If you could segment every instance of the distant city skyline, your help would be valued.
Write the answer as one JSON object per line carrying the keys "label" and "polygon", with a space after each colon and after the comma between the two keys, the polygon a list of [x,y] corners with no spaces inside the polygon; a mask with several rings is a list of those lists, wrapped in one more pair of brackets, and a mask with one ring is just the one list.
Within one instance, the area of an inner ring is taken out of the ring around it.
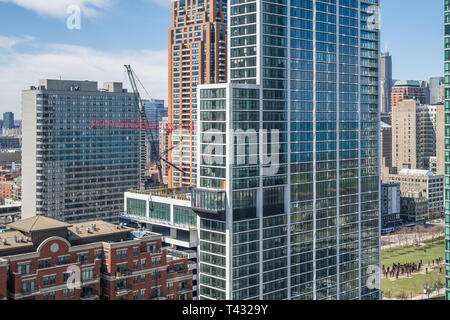
{"label": "distant city skyline", "polygon": [[[135,1],[113,0],[80,0],[75,2],[82,5],[81,30],[69,30],[66,26],[66,8],[74,1],[62,0],[48,0],[45,5],[31,1],[22,1],[16,6],[16,1],[0,0],[0,91],[0,114],[10,111],[15,113],[17,119],[21,119],[21,90],[26,89],[29,83],[35,83],[41,79],[54,79],[108,81],[112,80],[122,82],[128,87],[128,79],[122,64],[132,64],[141,79],[153,98],[168,100],[167,76],[168,30],[170,26],[170,0],[139,0]],[[443,76],[443,5],[441,1],[399,0],[392,1],[382,0],[381,5],[381,51],[385,51],[387,45],[388,50],[393,57],[393,78],[405,80],[427,80],[431,77]]]}

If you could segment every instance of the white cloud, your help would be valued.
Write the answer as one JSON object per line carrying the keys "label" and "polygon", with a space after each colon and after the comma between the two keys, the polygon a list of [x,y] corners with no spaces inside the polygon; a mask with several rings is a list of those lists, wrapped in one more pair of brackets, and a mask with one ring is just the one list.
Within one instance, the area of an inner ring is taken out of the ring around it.
{"label": "white cloud", "polygon": [[[21,113],[21,91],[37,84],[40,79],[57,79],[61,78],[67,80],[90,80],[99,82],[99,87],[105,82],[115,81],[124,83],[124,87],[131,89],[124,64],[131,64],[140,79],[153,98],[165,99],[167,102],[167,51],[152,51],[148,50],[112,53],[95,50],[86,47],[54,44],[47,47],[37,54],[23,53],[12,50],[0,52],[0,110],[0,114],[7,111],[14,111],[18,117]],[[139,88],[143,98],[147,98],[143,89]]]}
{"label": "white cloud", "polygon": [[5,36],[0,35],[0,50],[10,50],[15,46],[21,43],[30,41],[34,40],[34,38],[30,36],[17,37],[13,37]]}
{"label": "white cloud", "polygon": [[[71,5],[75,5],[79,7],[83,16],[88,17],[93,17],[97,15],[102,11],[108,8],[112,5],[113,0],[0,0],[0,2],[13,3],[19,6],[36,12],[42,15],[48,16],[56,18],[66,18],[68,15],[67,10]],[[163,0],[156,0],[161,1]]]}

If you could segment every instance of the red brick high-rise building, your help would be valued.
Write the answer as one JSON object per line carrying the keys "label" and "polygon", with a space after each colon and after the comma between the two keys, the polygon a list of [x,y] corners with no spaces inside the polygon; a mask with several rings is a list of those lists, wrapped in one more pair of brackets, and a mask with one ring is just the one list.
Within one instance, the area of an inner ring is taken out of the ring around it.
{"label": "red brick high-rise building", "polygon": [[183,170],[185,174],[169,166],[168,179],[168,187],[192,186],[196,184],[196,155],[198,147],[195,141],[195,122],[197,118],[197,85],[204,84],[225,83],[227,79],[226,56],[226,0],[173,0],[172,5],[172,23],[169,33],[169,99],[168,126],[174,130],[170,132],[169,143],[169,149],[176,145],[178,146],[169,153],[169,161]]}

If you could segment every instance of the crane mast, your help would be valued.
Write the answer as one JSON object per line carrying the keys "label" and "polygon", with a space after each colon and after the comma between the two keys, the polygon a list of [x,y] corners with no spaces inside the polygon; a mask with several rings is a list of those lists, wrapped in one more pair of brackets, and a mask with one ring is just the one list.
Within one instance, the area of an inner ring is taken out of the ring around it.
{"label": "crane mast", "polygon": [[139,165],[140,175],[140,181],[139,186],[141,189],[145,189],[145,167],[146,151],[145,144],[146,136],[150,138],[151,150],[155,157],[160,181],[160,186],[164,187],[162,168],[162,162],[185,174],[183,170],[177,167],[161,156],[167,153],[175,148],[175,146],[161,154],[160,155],[159,149],[156,145],[152,130],[148,124],[148,120],[146,115],[145,106],[141,98],[137,85],[136,78],[142,86],[142,84],[137,77],[130,65],[125,65],[135,98],[139,110],[139,114],[140,150],[140,161]]}

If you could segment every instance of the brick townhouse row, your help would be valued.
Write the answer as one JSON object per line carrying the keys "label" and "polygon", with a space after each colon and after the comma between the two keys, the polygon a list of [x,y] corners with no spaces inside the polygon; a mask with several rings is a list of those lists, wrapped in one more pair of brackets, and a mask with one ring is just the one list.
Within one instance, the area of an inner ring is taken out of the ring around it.
{"label": "brick townhouse row", "polygon": [[193,274],[186,254],[168,248],[163,248],[161,235],[154,233],[141,231],[100,221],[70,225],[62,222],[41,216],[37,216],[8,225],[7,231],[0,233],[0,299],[24,300],[26,299],[41,300],[163,300],[167,299],[192,300]]}

